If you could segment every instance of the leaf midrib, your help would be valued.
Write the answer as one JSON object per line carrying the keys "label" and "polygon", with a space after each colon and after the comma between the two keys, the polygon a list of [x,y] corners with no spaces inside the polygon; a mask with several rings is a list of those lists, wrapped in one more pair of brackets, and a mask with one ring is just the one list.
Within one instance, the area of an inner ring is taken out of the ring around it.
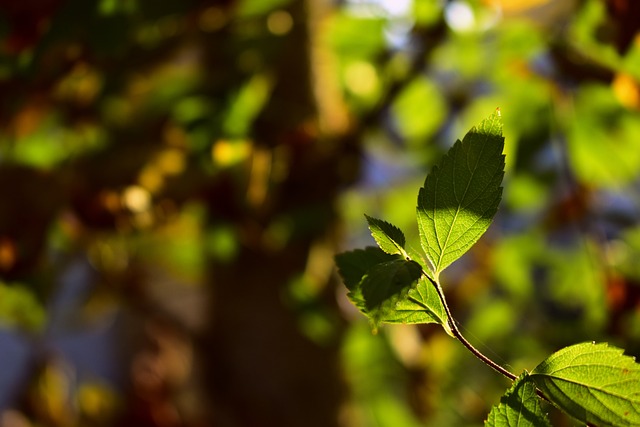
{"label": "leaf midrib", "polygon": [[[454,183],[453,188],[455,198],[458,205],[451,224],[448,231],[444,245],[440,245],[438,235],[437,217],[435,213],[437,203],[437,200],[434,200],[434,209],[433,213],[434,219],[434,225],[436,236],[436,241],[438,242],[440,249],[440,254],[438,258],[438,262],[436,268],[436,272],[440,273],[440,266],[444,257],[445,251],[452,231],[460,213],[462,201],[458,200],[456,189],[456,174],[454,169],[453,179]],[[462,199],[463,200],[467,193],[470,185],[477,170],[480,159],[486,147],[486,136],[482,142],[482,147],[467,183]],[[439,179],[437,176],[436,189]],[[433,198],[437,197],[437,192]],[[462,140],[461,142],[461,149],[462,147]]]}

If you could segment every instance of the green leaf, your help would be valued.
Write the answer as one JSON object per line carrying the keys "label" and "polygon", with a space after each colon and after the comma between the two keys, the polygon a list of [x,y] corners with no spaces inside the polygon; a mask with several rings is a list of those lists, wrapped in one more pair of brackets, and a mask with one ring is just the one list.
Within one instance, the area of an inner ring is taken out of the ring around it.
{"label": "green leaf", "polygon": [[550,424],[545,413],[541,410],[540,400],[536,393],[536,387],[529,375],[525,372],[518,377],[514,382],[511,388],[501,397],[499,405],[493,407],[485,423],[485,427],[550,427]]}
{"label": "green leaf", "polygon": [[432,264],[436,278],[440,272],[466,252],[488,228],[496,212],[501,198],[502,190],[501,184],[504,173],[504,143],[500,115],[497,111],[468,132],[462,141],[458,140],[449,151],[427,176],[424,187],[419,190],[417,213],[422,246]]}
{"label": "green leaf", "polygon": [[396,304],[402,300],[407,298],[409,290],[416,287],[419,279],[422,275],[422,269],[419,264],[410,260],[400,259],[396,259],[391,261],[381,263],[372,267],[363,279],[361,283],[361,290],[365,307],[375,329],[384,319],[387,315],[395,311]]}
{"label": "green leaf", "polygon": [[435,323],[446,325],[446,313],[434,287],[422,274],[423,270],[420,264],[397,255],[390,255],[377,248],[369,247],[336,255],[335,259],[340,274],[349,292],[348,297],[361,312],[371,319],[375,329],[381,323],[400,323],[404,324]]}
{"label": "green leaf", "polygon": [[404,249],[405,241],[405,237],[401,230],[388,222],[365,215],[372,235],[382,250],[389,254],[399,254],[406,258],[406,253]]}
{"label": "green leaf", "polygon": [[363,279],[371,268],[376,265],[393,260],[399,257],[387,254],[378,248],[372,247],[368,247],[364,249],[358,249],[336,255],[335,259],[338,271],[343,280],[345,285],[349,291],[348,298],[366,315],[367,311],[365,307],[360,285]]}
{"label": "green leaf", "polygon": [[640,365],[631,357],[623,355],[623,350],[604,343],[581,343],[563,349],[553,354],[531,372],[531,377],[545,396],[561,409],[582,422],[600,426],[640,426]]}
{"label": "green leaf", "polygon": [[430,323],[436,323],[446,325],[446,313],[443,306],[433,285],[425,277],[421,277],[416,287],[409,290],[406,298],[399,300],[396,304],[394,310],[387,312],[382,320],[387,323],[417,324]]}

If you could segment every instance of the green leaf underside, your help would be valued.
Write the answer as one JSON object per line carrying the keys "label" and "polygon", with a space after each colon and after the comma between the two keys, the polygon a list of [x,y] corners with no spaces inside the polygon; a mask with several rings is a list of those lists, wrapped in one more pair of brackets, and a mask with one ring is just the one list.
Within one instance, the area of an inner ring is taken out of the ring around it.
{"label": "green leaf underside", "polygon": [[542,410],[540,403],[540,399],[536,393],[536,387],[529,375],[525,372],[518,377],[514,382],[511,388],[501,397],[499,405],[493,407],[485,423],[485,427],[551,427],[546,415]]}
{"label": "green leaf underside", "polygon": [[390,255],[375,247],[367,247],[364,249],[358,249],[342,253],[335,256],[336,263],[339,273],[343,280],[348,290],[353,291],[358,288],[361,281],[372,266],[399,258],[396,256]]}
{"label": "green leaf underside", "polygon": [[582,343],[565,348],[553,354],[533,370],[530,375],[538,387],[553,403],[572,416],[583,422],[600,426],[640,426],[640,365],[631,357],[623,355],[623,350],[606,344]]}
{"label": "green leaf underside", "polygon": [[402,259],[397,259],[390,261],[381,263],[374,266],[370,269],[361,282],[361,290],[365,307],[375,329],[379,325],[388,314],[394,312],[397,303],[403,299],[407,298],[409,290],[416,287],[419,279],[422,274],[422,269],[419,264],[413,261]]}
{"label": "green leaf underside", "polygon": [[[375,327],[381,323],[438,323],[443,324],[446,317],[444,309],[435,289],[425,277],[420,275],[422,268],[415,262],[406,260],[398,255],[390,255],[375,247],[369,247],[340,254],[336,256],[336,263],[345,285],[349,290],[348,297],[361,312],[371,319]],[[393,271],[386,271],[389,267]]]}
{"label": "green leaf underside", "polygon": [[417,214],[422,246],[432,264],[436,276],[449,265],[463,255],[481,236],[488,228],[496,212],[501,198],[502,190],[501,184],[504,173],[504,165],[502,125],[499,113],[495,112],[478,126],[471,129],[460,142],[459,139],[427,176],[424,187],[419,190]]}
{"label": "green leaf underside", "polygon": [[361,311],[366,315],[367,311],[365,307],[361,286],[362,280],[373,266],[399,258],[398,256],[390,255],[375,247],[368,247],[364,249],[358,249],[336,255],[335,258],[339,273],[343,280],[345,285],[349,291],[348,296],[352,303]]}
{"label": "green leaf underside", "polygon": [[402,299],[396,303],[394,310],[386,313],[382,321],[388,323],[417,324],[426,323],[431,323],[446,324],[446,314],[443,306],[433,285],[425,277],[421,277],[416,287],[409,290],[407,298]]}
{"label": "green leaf underside", "polygon": [[383,251],[389,254],[404,254],[405,237],[401,230],[395,226],[385,221],[365,215],[372,235],[375,240]]}

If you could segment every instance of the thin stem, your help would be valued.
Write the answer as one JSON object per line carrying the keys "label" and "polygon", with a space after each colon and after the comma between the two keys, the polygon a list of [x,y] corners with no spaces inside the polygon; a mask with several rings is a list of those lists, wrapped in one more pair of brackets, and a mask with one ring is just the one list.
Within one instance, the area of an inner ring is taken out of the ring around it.
{"label": "thin stem", "polygon": [[[455,322],[445,298],[440,285],[423,271],[422,273],[432,284],[435,288],[446,312],[447,317],[447,321],[454,336],[457,339],[473,354],[484,363],[496,371],[512,381],[516,380],[517,376],[501,366],[486,356],[477,349],[462,335]],[[552,402],[542,393],[542,391],[536,388],[536,394],[542,399],[548,402]]]}
{"label": "thin stem", "polygon": [[517,376],[501,366],[486,356],[477,349],[463,336],[455,323],[453,317],[444,297],[441,287],[435,280],[430,277],[423,271],[423,273],[428,280],[433,284],[444,307],[446,313],[449,326],[455,338],[459,340],[468,350],[484,363],[496,371],[512,381],[516,380]]}

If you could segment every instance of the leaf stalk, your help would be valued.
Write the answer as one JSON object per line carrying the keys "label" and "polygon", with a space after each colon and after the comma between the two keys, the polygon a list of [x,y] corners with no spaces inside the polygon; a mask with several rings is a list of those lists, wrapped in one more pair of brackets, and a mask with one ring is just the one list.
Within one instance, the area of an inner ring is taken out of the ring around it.
{"label": "leaf stalk", "polygon": [[472,345],[462,334],[455,323],[449,307],[446,301],[441,287],[438,282],[423,271],[424,276],[430,281],[435,288],[442,303],[446,313],[449,326],[455,338],[459,340],[468,350],[484,363],[496,371],[512,381],[516,380],[517,376],[492,360],[486,356]]}

